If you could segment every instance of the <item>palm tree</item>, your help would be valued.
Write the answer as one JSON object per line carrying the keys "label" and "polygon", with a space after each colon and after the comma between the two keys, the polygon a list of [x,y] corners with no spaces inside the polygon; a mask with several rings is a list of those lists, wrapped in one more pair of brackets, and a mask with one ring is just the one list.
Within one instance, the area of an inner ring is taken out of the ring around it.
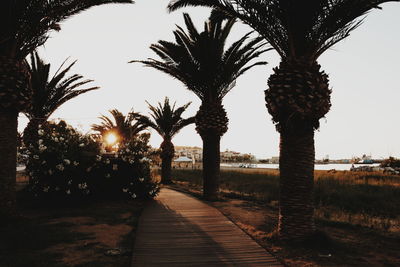
{"label": "palm tree", "polygon": [[32,92],[31,104],[27,110],[24,113],[30,121],[24,131],[24,138],[25,146],[38,140],[38,126],[43,123],[49,118],[51,114],[63,104],[71,99],[76,97],[82,94],[100,88],[98,87],[93,87],[85,89],[76,89],[84,85],[93,81],[91,80],[84,80],[82,75],[77,74],[67,77],[65,77],[76,62],[76,60],[63,69],[63,67],[66,61],[60,66],[55,74],[50,78],[50,64],[46,64],[40,57],[36,51],[30,55],[29,73],[31,78],[31,94]]}
{"label": "palm tree", "polygon": [[138,121],[144,125],[153,129],[164,139],[160,146],[162,163],[161,174],[161,183],[166,184],[171,183],[171,166],[175,151],[172,139],[181,129],[190,124],[194,123],[194,117],[183,119],[181,116],[191,103],[188,103],[175,109],[175,102],[171,107],[168,97],[166,97],[162,105],[159,101],[158,106],[153,106],[146,102],[148,104],[150,111],[150,117],[139,114]]}
{"label": "palm tree", "polygon": [[0,4],[0,122],[1,129],[0,134],[0,214],[9,217],[15,214],[15,186],[16,162],[17,116],[19,112],[26,110],[30,103],[29,86],[29,75],[26,64],[24,61],[25,57],[46,41],[48,37],[48,32],[52,30],[60,30],[60,22],[91,7],[109,3],[132,3],[132,0],[71,0],[67,1],[53,0],[2,0]]}
{"label": "palm tree", "polygon": [[220,139],[228,128],[228,118],[222,103],[223,98],[234,86],[237,78],[251,68],[257,65],[263,65],[267,63],[261,61],[248,65],[248,63],[267,50],[259,50],[264,45],[258,37],[247,42],[250,32],[232,44],[228,49],[224,49],[227,38],[236,19],[228,19],[225,24],[222,18],[212,13],[209,19],[205,24],[203,32],[198,32],[188,14],[183,14],[187,29],[187,33],[179,26],[174,32],[176,43],[160,41],[150,47],[162,60],[151,59],[139,62],[164,72],[181,81],[188,89],[196,94],[202,102],[200,108],[195,117],[196,130],[203,140],[203,195],[207,200],[218,199],[220,164]]}
{"label": "palm tree", "polygon": [[227,15],[238,18],[258,32],[279,54],[282,62],[274,70],[268,81],[268,88],[265,92],[266,105],[280,134],[280,203],[278,233],[282,239],[301,239],[315,232],[313,194],[315,149],[314,148],[314,131],[319,128],[319,121],[329,110],[331,106],[330,96],[331,92],[328,83],[328,75],[322,71],[317,61],[320,55],[335,44],[349,36],[350,32],[359,26],[363,20],[359,18],[375,8],[380,8],[379,4],[392,1],[386,0],[310,0],[306,1],[286,0],[263,1],[257,0],[172,0],[169,5],[170,11],[186,6],[208,6],[223,12]]}
{"label": "palm tree", "polygon": [[132,111],[125,115],[117,109],[109,110],[109,111],[112,116],[112,118],[102,115],[98,118],[102,121],[101,124],[94,124],[91,126],[92,130],[98,132],[103,138],[110,133],[113,133],[117,139],[116,142],[121,144],[129,141],[133,138],[140,132],[146,128],[147,126],[142,125],[142,123],[136,120],[138,116],[138,114]]}

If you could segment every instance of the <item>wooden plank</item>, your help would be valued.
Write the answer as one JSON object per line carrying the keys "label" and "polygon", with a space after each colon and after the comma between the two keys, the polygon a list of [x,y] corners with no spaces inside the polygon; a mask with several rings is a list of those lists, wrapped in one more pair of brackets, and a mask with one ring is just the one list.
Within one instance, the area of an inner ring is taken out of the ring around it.
{"label": "wooden plank", "polygon": [[132,265],[133,267],[172,266],[280,266],[282,265],[270,254],[216,209],[199,200],[185,194],[169,189],[163,188],[159,196],[146,207],[140,219],[134,247]]}

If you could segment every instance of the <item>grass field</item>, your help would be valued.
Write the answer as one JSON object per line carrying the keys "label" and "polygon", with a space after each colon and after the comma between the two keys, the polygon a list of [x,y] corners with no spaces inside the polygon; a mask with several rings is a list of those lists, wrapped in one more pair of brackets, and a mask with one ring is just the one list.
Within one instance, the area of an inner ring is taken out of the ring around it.
{"label": "grass field", "polygon": [[[400,232],[400,176],[379,173],[363,172],[338,171],[334,172],[324,171],[315,171],[315,186],[314,197],[315,201],[317,218],[330,221],[341,222],[381,229],[387,231]],[[231,169],[221,171],[220,187],[223,195],[236,198],[265,202],[265,203],[276,207],[279,196],[279,173],[277,170],[257,169]],[[185,182],[198,187],[202,185],[201,170],[173,170],[173,177],[176,181]]]}

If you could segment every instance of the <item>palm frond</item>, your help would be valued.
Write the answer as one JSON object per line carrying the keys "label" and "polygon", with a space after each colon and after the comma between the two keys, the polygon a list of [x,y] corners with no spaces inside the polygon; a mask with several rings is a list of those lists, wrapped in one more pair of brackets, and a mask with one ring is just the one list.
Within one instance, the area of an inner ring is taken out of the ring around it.
{"label": "palm frond", "polygon": [[4,0],[0,2],[0,55],[22,60],[30,53],[38,47],[45,43],[48,38],[48,33],[53,30],[60,31],[60,22],[70,17],[95,6],[114,3],[134,3],[130,0],[68,0],[64,1],[60,0]]}
{"label": "palm frond", "polygon": [[31,88],[32,94],[31,109],[26,111],[25,114],[29,119],[38,118],[46,120],[55,110],[68,101],[82,94],[100,88],[98,87],[93,87],[82,89],[77,89],[94,81],[89,79],[83,80],[83,75],[75,74],[65,78],[67,74],[76,61],[64,68],[66,60],[61,66],[53,77],[49,78],[51,64],[45,63],[36,51],[30,55],[29,70],[31,78]]}
{"label": "palm frond", "polygon": [[170,102],[168,97],[165,97],[164,102],[157,105],[152,105],[146,101],[148,105],[150,112],[150,116],[141,115],[138,120],[145,125],[153,129],[165,139],[171,140],[182,128],[194,122],[194,118],[182,119],[182,113],[185,112],[191,103],[191,102],[177,108],[175,103],[171,106]]}
{"label": "palm frond", "polygon": [[[235,23],[235,18],[222,16],[221,13],[214,10],[211,14],[209,19],[204,25],[203,31],[199,33],[195,27],[189,15],[185,13],[184,18],[187,30],[186,32],[180,25],[173,33],[175,38],[175,43],[160,40],[157,44],[153,44],[149,47],[158,55],[160,59],[155,59],[151,58],[147,60],[137,61],[130,62],[138,62],[161,71],[181,81],[189,90],[193,92],[203,101],[219,101],[233,88],[234,82],[239,76],[252,67],[265,64],[265,62],[261,61],[255,65],[250,62],[264,52],[268,51],[268,49],[261,49],[265,44],[262,38],[256,38],[246,43],[247,39],[250,34],[247,34],[225,50],[226,41]],[[244,71],[240,70],[245,67]]]}
{"label": "palm frond", "polygon": [[224,13],[228,16],[234,17],[239,19],[250,26],[256,31],[279,53],[283,60],[288,61],[301,58],[312,62],[316,61],[322,53],[340,41],[348,37],[351,32],[361,25],[364,17],[373,9],[380,8],[381,4],[389,2],[399,2],[399,0],[313,0],[306,1],[286,0],[267,1],[261,0],[172,0],[168,6],[169,11],[173,11],[186,6],[204,6],[216,9]]}
{"label": "palm frond", "polygon": [[103,135],[108,132],[113,131],[117,133],[124,143],[125,142],[131,140],[137,136],[141,131],[145,130],[148,126],[143,124],[141,120],[140,121],[141,115],[137,113],[132,110],[126,115],[125,115],[117,109],[113,109],[108,112],[112,115],[109,117],[102,114],[99,118],[102,122],[99,124],[92,124],[91,127],[92,130],[99,133]]}

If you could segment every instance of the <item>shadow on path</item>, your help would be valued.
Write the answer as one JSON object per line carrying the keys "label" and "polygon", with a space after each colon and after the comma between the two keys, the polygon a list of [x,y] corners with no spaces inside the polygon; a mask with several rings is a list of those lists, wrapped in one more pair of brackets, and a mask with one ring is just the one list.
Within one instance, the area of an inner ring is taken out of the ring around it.
{"label": "shadow on path", "polygon": [[276,259],[254,241],[216,209],[188,195],[169,189],[164,188],[157,199],[148,204],[142,214],[139,224],[134,247],[132,267],[148,266],[281,266]]}

